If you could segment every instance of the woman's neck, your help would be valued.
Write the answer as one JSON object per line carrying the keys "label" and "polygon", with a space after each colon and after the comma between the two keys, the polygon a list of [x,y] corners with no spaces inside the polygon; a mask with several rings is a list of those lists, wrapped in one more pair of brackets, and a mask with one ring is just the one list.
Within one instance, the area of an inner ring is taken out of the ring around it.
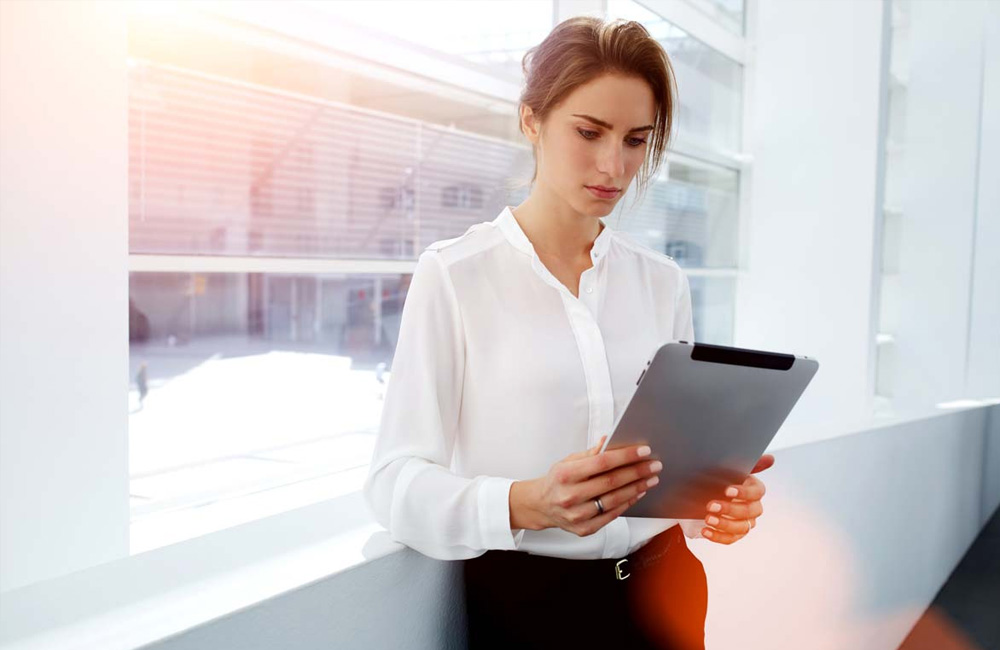
{"label": "woman's neck", "polygon": [[552,255],[562,260],[568,261],[589,257],[594,242],[604,227],[599,218],[580,214],[563,201],[547,201],[546,197],[534,193],[512,210],[519,225],[537,252]]}

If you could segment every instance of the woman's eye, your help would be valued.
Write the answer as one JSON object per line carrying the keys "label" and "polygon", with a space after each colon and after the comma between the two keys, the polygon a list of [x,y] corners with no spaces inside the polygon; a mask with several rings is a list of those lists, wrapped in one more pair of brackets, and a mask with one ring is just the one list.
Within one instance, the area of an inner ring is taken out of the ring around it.
{"label": "woman's eye", "polygon": [[[586,139],[591,140],[595,138],[599,133],[588,130],[578,129],[579,134]],[[642,138],[629,138],[628,141],[629,146],[634,147],[639,147],[646,143],[646,140]]]}

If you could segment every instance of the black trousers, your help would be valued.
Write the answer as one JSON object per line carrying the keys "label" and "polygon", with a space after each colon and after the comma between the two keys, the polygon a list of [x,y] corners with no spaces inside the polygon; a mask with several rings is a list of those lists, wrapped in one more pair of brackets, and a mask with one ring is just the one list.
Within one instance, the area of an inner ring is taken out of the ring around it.
{"label": "black trousers", "polygon": [[688,549],[681,527],[675,524],[625,559],[575,560],[534,555],[518,551],[491,551],[462,563],[470,650],[497,648],[535,648],[547,650],[598,648],[605,650],[619,649],[696,650],[704,649],[704,627],[707,608],[707,582],[703,565]]}

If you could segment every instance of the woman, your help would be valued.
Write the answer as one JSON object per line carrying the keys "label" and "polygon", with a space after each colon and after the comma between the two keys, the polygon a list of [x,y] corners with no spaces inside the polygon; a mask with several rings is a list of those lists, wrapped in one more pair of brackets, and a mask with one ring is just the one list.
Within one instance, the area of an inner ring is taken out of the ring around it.
{"label": "woman", "polygon": [[[729,544],[747,535],[762,512],[763,483],[751,476],[706,507],[705,521],[622,517],[656,480],[661,464],[648,460],[650,448],[634,445],[596,453],[632,395],[642,368],[662,342],[694,339],[688,278],[671,258],[644,247],[601,223],[638,173],[640,189],[656,171],[671,132],[676,93],[672,69],[664,50],[639,23],[578,17],[563,22],[525,56],[526,85],[520,103],[521,130],[533,145],[536,164],[531,195],[516,208],[505,207],[496,219],[473,226],[461,236],[432,244],[420,255],[407,296],[380,432],[364,493],[374,513],[394,538],[431,557],[462,560],[470,647],[703,648],[707,589],[703,566],[686,547],[685,536]],[[767,454],[753,470],[761,471],[774,462]]]}

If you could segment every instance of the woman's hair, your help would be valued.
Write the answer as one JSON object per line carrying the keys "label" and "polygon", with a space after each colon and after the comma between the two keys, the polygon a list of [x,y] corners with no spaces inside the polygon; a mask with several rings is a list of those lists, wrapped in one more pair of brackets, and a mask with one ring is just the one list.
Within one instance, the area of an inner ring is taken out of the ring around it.
{"label": "woman's hair", "polygon": [[[640,23],[621,19],[607,20],[589,16],[578,16],[566,20],[557,25],[541,43],[527,51],[522,60],[525,81],[519,103],[529,106],[540,124],[556,106],[577,87],[607,73],[614,73],[638,77],[646,81],[653,92],[656,108],[654,127],[649,139],[650,147],[638,175],[638,196],[644,193],[650,179],[658,170],[672,133],[677,92],[673,69],[665,50]],[[537,178],[537,154],[535,168],[530,184]],[[523,134],[523,127],[519,118],[518,124]]]}

